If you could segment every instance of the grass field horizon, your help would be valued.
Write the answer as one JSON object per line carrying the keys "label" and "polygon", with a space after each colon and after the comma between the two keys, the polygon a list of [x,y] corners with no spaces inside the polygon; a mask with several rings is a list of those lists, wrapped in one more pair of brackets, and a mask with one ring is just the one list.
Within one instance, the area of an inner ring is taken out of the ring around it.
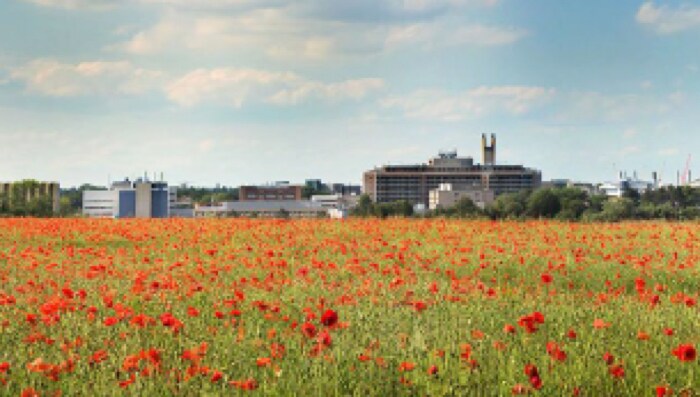
{"label": "grass field horizon", "polygon": [[269,220],[239,219],[181,220],[0,219],[0,394],[5,395],[314,395],[533,395],[630,396],[699,395],[700,377],[696,349],[700,344],[700,316],[698,312],[700,240],[698,223],[636,222],[605,224],[564,223],[547,221],[501,222],[433,219]]}

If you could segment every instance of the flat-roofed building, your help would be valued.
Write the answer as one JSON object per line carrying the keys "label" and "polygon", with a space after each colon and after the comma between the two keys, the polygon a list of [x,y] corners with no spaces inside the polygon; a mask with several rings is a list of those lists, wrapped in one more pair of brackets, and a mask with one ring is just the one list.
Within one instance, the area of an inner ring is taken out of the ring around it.
{"label": "flat-roofed building", "polygon": [[25,180],[14,182],[0,182],[0,194],[7,202],[9,207],[16,203],[20,202],[24,205],[37,200],[44,199],[50,204],[52,213],[57,213],[60,208],[60,184],[56,182],[42,182],[34,180]]}
{"label": "flat-roofed building", "polygon": [[239,201],[294,201],[301,200],[303,187],[300,185],[278,184],[277,185],[267,186],[241,186],[239,189]]}
{"label": "flat-roofed building", "polygon": [[105,218],[167,218],[169,214],[169,190],[166,182],[152,182],[140,179],[135,182],[127,180],[112,183],[109,190],[95,190],[83,192],[83,215],[90,217]]}
{"label": "flat-roofed building", "polygon": [[195,217],[225,217],[229,216],[264,217],[273,218],[278,217],[307,218],[326,217],[329,209],[319,203],[306,200],[280,200],[274,201],[223,202],[214,206],[196,206],[194,210]]}
{"label": "flat-roofed building", "polygon": [[478,207],[482,209],[494,202],[495,198],[495,194],[492,190],[484,189],[479,185],[455,185],[447,183],[441,185],[436,189],[431,190],[429,196],[429,208],[432,210],[439,208],[447,209],[452,207],[465,197],[473,201]]}
{"label": "flat-roofed building", "polygon": [[456,151],[448,152],[442,152],[426,164],[406,165],[387,165],[365,172],[363,177],[364,193],[368,194],[374,202],[392,202],[402,200],[406,200],[414,204],[423,204],[429,207],[429,192],[437,188],[444,183],[463,186],[479,185],[481,189],[493,191],[496,196],[500,194],[538,188],[541,184],[541,172],[521,165],[501,165],[496,163],[496,143],[495,136],[491,136],[491,144],[487,147],[486,136],[482,134],[482,146],[483,164],[475,164],[471,157],[458,157]]}

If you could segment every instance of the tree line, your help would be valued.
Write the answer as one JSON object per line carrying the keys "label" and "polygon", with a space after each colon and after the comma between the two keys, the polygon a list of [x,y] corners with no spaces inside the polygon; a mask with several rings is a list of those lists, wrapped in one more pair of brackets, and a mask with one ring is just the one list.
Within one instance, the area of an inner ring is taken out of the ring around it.
{"label": "tree line", "polygon": [[389,203],[373,203],[369,196],[364,195],[360,198],[358,206],[351,211],[352,216],[385,218],[392,216],[409,217],[413,216],[432,217],[477,218],[497,220],[510,219],[535,219],[542,218],[569,221],[605,221],[612,222],[624,220],[645,219],[688,220],[700,219],[700,189],[686,186],[679,187],[671,186],[639,193],[635,190],[626,190],[622,197],[608,197],[604,195],[590,195],[584,190],[568,187],[542,188],[498,195],[493,203],[482,209],[467,197],[463,198],[450,208],[439,208],[419,214],[415,213],[412,205],[407,201],[400,201]]}

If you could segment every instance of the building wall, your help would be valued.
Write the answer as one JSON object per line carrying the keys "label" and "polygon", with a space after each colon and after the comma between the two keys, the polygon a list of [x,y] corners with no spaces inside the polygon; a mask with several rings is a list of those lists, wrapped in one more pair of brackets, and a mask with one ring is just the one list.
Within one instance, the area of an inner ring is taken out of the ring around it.
{"label": "building wall", "polygon": [[464,168],[438,170],[428,166],[418,166],[414,167],[384,167],[366,172],[364,176],[364,190],[374,202],[391,202],[401,200],[406,200],[414,204],[421,203],[429,206],[429,190],[437,189],[441,183],[449,183],[457,185],[479,185],[482,189],[491,190],[497,195],[528,189],[538,188],[541,184],[541,174],[537,171],[518,166],[491,166],[487,167],[479,166]]}
{"label": "building wall", "polygon": [[136,215],[136,195],[134,190],[118,190],[119,204],[119,210],[117,214],[117,218],[134,218]]}
{"label": "building wall", "polygon": [[137,218],[150,218],[152,213],[152,206],[153,202],[152,197],[152,183],[143,182],[135,184],[136,198],[136,209],[135,214]]}
{"label": "building wall", "polygon": [[296,185],[291,185],[287,186],[241,186],[239,190],[239,201],[294,201],[302,199],[302,186]]}
{"label": "building wall", "polygon": [[446,209],[452,207],[458,203],[462,198],[467,197],[473,201],[477,206],[483,209],[495,201],[495,195],[493,191],[489,190],[476,189],[464,190],[444,190],[436,189],[430,191],[430,200],[429,207],[432,211],[438,208],[438,207]]}
{"label": "building wall", "polygon": [[99,218],[113,218],[118,216],[119,212],[119,192],[115,191],[83,191],[83,206],[82,211],[84,216]]}
{"label": "building wall", "polygon": [[25,197],[23,201],[26,203],[35,199],[46,197],[51,204],[52,210],[56,214],[60,209],[60,184],[55,182],[18,181],[20,182],[16,182],[0,183],[0,194],[6,195],[10,203],[12,202],[12,197],[15,190],[12,186],[30,183],[34,186],[24,192]]}
{"label": "building wall", "polygon": [[168,218],[169,214],[168,207],[169,209],[169,195],[167,189],[155,189],[151,192],[152,198],[152,209],[151,218]]}

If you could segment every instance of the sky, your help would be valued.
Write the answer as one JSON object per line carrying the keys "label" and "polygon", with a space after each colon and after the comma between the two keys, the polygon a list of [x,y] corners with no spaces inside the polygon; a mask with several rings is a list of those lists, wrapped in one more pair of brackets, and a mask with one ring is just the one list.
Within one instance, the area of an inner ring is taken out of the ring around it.
{"label": "sky", "polygon": [[422,163],[442,150],[454,150],[480,162],[481,133],[496,133],[498,163],[519,164],[542,170],[544,180],[563,178],[592,182],[613,180],[621,169],[650,180],[652,171],[659,171],[663,182],[674,182],[692,153],[691,167],[700,164],[700,4],[699,0],[529,0],[2,0],[0,7],[0,180],[34,179],[58,181],[65,187],[162,172],[171,184],[236,185],[321,178],[328,182],[361,183],[363,172],[379,165]]}

